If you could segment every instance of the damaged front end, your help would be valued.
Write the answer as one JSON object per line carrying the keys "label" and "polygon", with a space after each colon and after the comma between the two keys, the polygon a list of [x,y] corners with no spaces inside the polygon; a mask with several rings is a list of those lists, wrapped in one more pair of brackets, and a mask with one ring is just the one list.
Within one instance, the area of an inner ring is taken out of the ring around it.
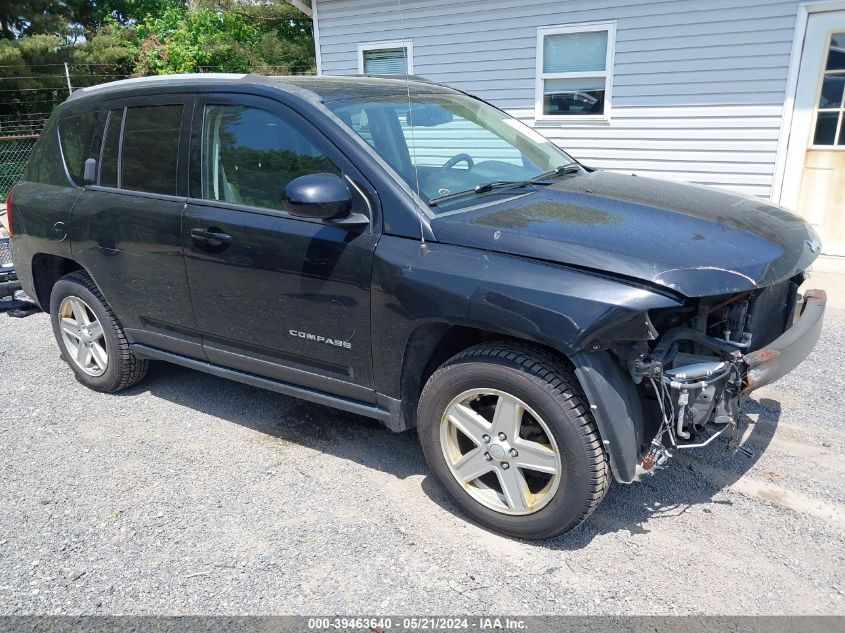
{"label": "damaged front end", "polygon": [[777,380],[798,365],[812,350],[820,335],[826,298],[823,290],[809,290],[802,297],[797,290],[805,278],[802,274],[778,284],[732,295],[697,299],[682,307],[655,311],[648,315],[659,336],[650,343],[640,342],[614,346],[614,351],[624,362],[646,409],[645,439],[654,438],[641,452],[641,468],[647,471],[666,462],[672,449],[690,449],[707,445],[727,429],[736,426],[740,411],[739,399],[753,390]]}

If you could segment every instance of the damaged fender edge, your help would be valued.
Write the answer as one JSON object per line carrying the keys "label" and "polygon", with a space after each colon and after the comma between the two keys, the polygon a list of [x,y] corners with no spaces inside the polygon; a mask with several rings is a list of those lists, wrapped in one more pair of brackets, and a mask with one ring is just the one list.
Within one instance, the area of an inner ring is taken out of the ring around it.
{"label": "damaged fender edge", "polygon": [[579,352],[569,356],[575,368],[575,373],[586,396],[609,458],[611,468],[614,478],[621,483],[632,483],[637,476],[638,453],[644,426],[643,412],[640,399],[630,378],[608,352],[600,351],[591,353]]}

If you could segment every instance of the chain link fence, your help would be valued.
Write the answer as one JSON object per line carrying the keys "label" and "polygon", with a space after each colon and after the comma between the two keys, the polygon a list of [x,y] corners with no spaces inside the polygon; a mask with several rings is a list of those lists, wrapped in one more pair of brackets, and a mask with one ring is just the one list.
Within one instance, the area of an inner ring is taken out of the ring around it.
{"label": "chain link fence", "polygon": [[29,64],[24,67],[14,64],[0,65],[0,93],[4,94],[0,102],[0,204],[6,201],[9,191],[22,177],[39,134],[54,108],[68,97],[74,90],[109,81],[126,78],[125,67],[108,63],[83,63],[77,64],[47,63],[43,64]]}
{"label": "chain link fence", "polygon": [[38,134],[24,134],[26,135],[0,136],[0,202],[5,202],[9,191],[22,177],[31,153],[38,138]]}

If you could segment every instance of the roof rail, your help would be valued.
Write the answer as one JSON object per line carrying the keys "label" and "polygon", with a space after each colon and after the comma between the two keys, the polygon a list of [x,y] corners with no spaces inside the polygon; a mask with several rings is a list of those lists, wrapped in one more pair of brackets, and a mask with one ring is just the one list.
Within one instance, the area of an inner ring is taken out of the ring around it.
{"label": "roof rail", "polygon": [[351,76],[360,77],[384,79],[413,81],[423,83],[436,84],[436,82],[425,77],[418,75],[396,74],[390,74],[386,75],[374,74],[359,73]]}
{"label": "roof rail", "polygon": [[238,80],[244,79],[248,75],[243,73],[186,73],[182,74],[177,74],[157,75],[124,79],[81,88],[74,90],[68,100],[117,87],[148,83],[152,84],[169,81],[181,81],[202,79],[203,80],[219,80],[223,79]]}

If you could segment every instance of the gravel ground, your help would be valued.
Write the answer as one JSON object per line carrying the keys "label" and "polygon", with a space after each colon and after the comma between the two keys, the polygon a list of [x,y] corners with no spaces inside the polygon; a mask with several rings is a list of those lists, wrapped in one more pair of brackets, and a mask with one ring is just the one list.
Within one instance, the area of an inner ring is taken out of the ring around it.
{"label": "gravel ground", "polygon": [[429,474],[412,432],[397,436],[366,419],[166,364],[155,364],[143,384],[118,395],[99,395],[80,386],[59,358],[46,314],[17,319],[0,317],[0,614],[312,614],[316,613],[721,614],[845,614],[845,400],[845,305],[831,305],[819,350],[793,374],[756,394],[736,435],[684,455],[638,485],[613,485],[605,502],[588,523],[563,538],[531,543],[506,539],[469,524],[441,492]]}

